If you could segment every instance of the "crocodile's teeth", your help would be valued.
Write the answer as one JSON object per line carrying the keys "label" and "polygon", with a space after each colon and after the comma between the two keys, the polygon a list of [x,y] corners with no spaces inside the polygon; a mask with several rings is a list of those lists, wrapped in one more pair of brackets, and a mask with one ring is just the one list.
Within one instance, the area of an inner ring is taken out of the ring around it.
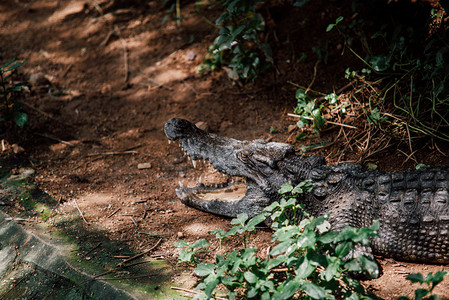
{"label": "crocodile's teeth", "polygon": [[168,144],[171,144],[171,141],[172,140],[168,139]]}
{"label": "crocodile's teeth", "polygon": [[183,188],[184,187],[182,182],[180,181],[178,182],[180,187]]}
{"label": "crocodile's teeth", "polygon": [[198,180],[198,184],[201,185],[202,185],[202,177],[200,176]]}
{"label": "crocodile's teeth", "polygon": [[197,160],[193,159],[192,158],[192,162],[193,168],[195,168],[196,170],[197,164]]}

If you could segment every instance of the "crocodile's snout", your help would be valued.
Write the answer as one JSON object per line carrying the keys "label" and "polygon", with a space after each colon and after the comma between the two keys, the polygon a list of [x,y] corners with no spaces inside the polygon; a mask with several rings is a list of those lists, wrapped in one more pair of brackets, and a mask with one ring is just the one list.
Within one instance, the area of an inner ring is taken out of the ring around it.
{"label": "crocodile's snout", "polygon": [[200,130],[193,124],[185,119],[173,118],[166,122],[164,128],[165,133],[167,137],[171,140],[175,140],[189,135],[192,135]]}

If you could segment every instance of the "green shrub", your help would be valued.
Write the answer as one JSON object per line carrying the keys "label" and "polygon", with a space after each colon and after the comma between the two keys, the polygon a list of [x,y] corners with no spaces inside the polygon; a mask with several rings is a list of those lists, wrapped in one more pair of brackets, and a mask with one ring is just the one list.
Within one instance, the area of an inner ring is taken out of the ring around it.
{"label": "green shrub", "polygon": [[2,98],[2,102],[0,104],[0,121],[7,121],[11,120],[15,122],[19,127],[24,127],[28,122],[28,116],[23,110],[22,104],[16,101],[15,102],[13,97],[14,93],[21,92],[26,85],[23,83],[17,83],[13,80],[18,68],[27,62],[22,62],[16,57],[10,61],[0,67],[0,97]]}
{"label": "green shrub", "polygon": [[[348,272],[364,273],[369,277],[378,275],[377,263],[372,259],[364,256],[352,257],[351,252],[357,244],[368,245],[370,238],[376,235],[379,225],[376,221],[371,228],[357,228],[347,227],[340,232],[331,231],[326,216],[314,217],[304,212],[303,207],[296,203],[296,198],[303,192],[311,189],[310,182],[304,182],[294,187],[287,184],[282,186],[280,192],[283,196],[283,200],[274,203],[261,214],[251,219],[245,214],[241,214],[232,221],[234,227],[229,231],[215,230],[216,237],[223,241],[231,236],[243,235],[243,248],[221,255],[217,255],[215,263],[199,263],[195,269],[195,274],[202,278],[197,288],[203,294],[196,295],[193,299],[209,299],[218,295],[218,288],[226,290],[226,295],[230,300],[241,296],[252,299],[299,299],[305,297],[316,299],[350,298],[355,299],[364,298],[369,300],[369,296],[359,281],[351,277]],[[272,221],[272,226],[275,231],[271,239],[276,244],[264,259],[256,248],[246,246],[250,235],[258,224],[268,219]],[[182,247],[190,247],[184,241]]]}
{"label": "green shrub", "polygon": [[226,0],[219,3],[225,9],[215,22],[220,32],[208,50],[208,54],[203,65],[200,67],[200,71],[207,69],[226,68],[229,78],[233,80],[254,81],[259,75],[261,71],[269,67],[272,60],[272,55],[270,46],[260,40],[260,34],[265,28],[265,23],[262,15],[257,12],[255,6],[261,0]]}

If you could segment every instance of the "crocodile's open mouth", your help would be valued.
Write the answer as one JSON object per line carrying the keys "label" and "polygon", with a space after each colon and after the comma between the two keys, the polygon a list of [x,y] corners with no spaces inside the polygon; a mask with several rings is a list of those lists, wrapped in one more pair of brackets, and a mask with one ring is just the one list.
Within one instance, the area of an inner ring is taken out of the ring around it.
{"label": "crocodile's open mouth", "polygon": [[198,157],[193,157],[182,147],[182,143],[180,142],[180,146],[184,151],[184,153],[192,163],[193,167],[196,169],[202,169],[205,174],[199,176],[196,185],[190,187],[184,186],[186,185],[183,181],[179,181],[179,188],[176,189],[177,196],[185,203],[191,201],[211,201],[234,202],[241,201],[247,193],[247,178],[240,176],[233,176],[227,173],[222,169],[215,168],[212,162],[211,164],[208,159],[203,158],[201,163]]}

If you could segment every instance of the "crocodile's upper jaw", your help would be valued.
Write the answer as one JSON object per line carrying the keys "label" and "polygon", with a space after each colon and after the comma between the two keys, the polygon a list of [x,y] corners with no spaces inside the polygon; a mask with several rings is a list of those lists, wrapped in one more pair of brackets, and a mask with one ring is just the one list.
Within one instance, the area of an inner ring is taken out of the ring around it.
{"label": "crocodile's upper jaw", "polygon": [[204,132],[188,121],[181,119],[171,119],[165,125],[165,132],[170,141],[179,140],[179,145],[192,160],[194,167],[199,159],[209,163],[217,170],[224,174],[242,177],[242,180],[230,180],[217,186],[205,185],[200,182],[194,187],[187,187],[181,186],[175,191],[183,203],[205,211],[227,216],[234,217],[241,212],[246,212],[250,215],[258,214],[271,202],[270,195],[277,192],[278,187],[273,187],[267,179],[275,170],[277,161],[293,151],[292,145],[277,143],[267,143],[261,140],[251,141],[240,141],[211,134]]}

